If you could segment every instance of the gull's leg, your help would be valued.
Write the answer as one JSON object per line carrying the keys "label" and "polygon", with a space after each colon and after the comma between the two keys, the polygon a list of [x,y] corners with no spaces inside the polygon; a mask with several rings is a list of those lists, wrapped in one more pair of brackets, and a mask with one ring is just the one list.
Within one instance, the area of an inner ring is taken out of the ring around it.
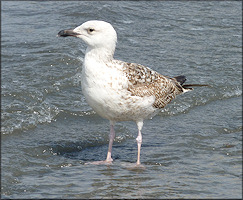
{"label": "gull's leg", "polygon": [[110,128],[109,143],[108,151],[107,155],[106,162],[112,162],[113,160],[111,157],[112,147],[115,136],[115,132],[114,128],[115,122],[111,121],[110,122]]}
{"label": "gull's leg", "polygon": [[109,143],[108,151],[106,160],[101,161],[97,161],[85,163],[86,164],[90,164],[99,165],[106,164],[104,165],[108,164],[112,164],[113,159],[111,158],[112,146],[115,136],[115,133],[114,128],[115,122],[111,121],[110,122],[110,128]]}
{"label": "gull's leg", "polygon": [[143,125],[143,121],[137,121],[138,133],[138,135],[136,139],[138,147],[138,148],[137,163],[135,164],[140,165],[141,164],[140,159],[140,153],[142,141],[142,136],[141,132]]}

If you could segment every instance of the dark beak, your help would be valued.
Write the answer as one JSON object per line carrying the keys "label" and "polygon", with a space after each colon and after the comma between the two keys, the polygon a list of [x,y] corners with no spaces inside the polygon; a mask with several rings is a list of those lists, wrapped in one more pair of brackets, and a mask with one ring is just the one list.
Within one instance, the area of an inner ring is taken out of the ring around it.
{"label": "dark beak", "polygon": [[57,36],[62,37],[72,36],[75,37],[78,35],[80,35],[80,34],[75,32],[71,29],[67,30],[61,30],[58,34]]}

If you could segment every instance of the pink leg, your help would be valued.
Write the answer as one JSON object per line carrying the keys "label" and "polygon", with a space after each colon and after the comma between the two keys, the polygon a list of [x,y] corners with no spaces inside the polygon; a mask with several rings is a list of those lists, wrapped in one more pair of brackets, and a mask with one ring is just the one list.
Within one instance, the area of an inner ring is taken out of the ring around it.
{"label": "pink leg", "polygon": [[111,164],[113,160],[111,157],[112,147],[113,141],[115,137],[115,133],[114,128],[115,122],[111,121],[110,122],[110,129],[109,142],[109,146],[106,160],[101,161],[97,161],[85,163],[86,164],[90,164],[99,165],[106,164],[104,165],[108,164]]}
{"label": "pink leg", "polygon": [[139,121],[137,122],[138,132],[138,137],[136,139],[138,147],[138,148],[137,163],[135,164],[140,165],[141,164],[140,159],[140,153],[142,141],[142,136],[141,132],[143,125],[143,121]]}
{"label": "pink leg", "polygon": [[112,147],[115,136],[114,125],[115,123],[111,121],[110,124],[110,128],[109,143],[108,151],[107,155],[106,162],[112,162],[113,160],[111,157]]}

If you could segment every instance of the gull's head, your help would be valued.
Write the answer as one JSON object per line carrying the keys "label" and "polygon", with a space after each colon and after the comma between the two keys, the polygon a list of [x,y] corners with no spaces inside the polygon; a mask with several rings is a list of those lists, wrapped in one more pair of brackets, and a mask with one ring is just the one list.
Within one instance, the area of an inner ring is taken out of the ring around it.
{"label": "gull's head", "polygon": [[115,49],[117,39],[117,35],[116,32],[110,23],[102,21],[94,20],[90,21],[88,21],[77,27],[73,29],[59,31],[58,36],[65,37],[69,36],[73,36],[79,38],[80,38],[91,48],[104,48],[111,49],[113,52]]}

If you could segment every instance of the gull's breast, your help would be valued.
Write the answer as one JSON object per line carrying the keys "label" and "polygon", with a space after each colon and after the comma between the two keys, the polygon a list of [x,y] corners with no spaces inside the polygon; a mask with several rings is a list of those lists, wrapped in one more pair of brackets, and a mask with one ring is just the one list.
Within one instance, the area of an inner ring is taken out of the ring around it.
{"label": "gull's breast", "polygon": [[115,121],[124,121],[133,120],[135,121],[141,118],[146,118],[150,116],[156,109],[152,106],[155,100],[155,96],[145,97],[141,97],[132,95],[128,88],[128,79],[126,75],[123,70],[121,70],[120,66],[111,66],[104,64],[93,63],[88,67],[86,62],[86,66],[83,67],[82,76],[82,90],[88,104],[101,116],[107,119]]}

